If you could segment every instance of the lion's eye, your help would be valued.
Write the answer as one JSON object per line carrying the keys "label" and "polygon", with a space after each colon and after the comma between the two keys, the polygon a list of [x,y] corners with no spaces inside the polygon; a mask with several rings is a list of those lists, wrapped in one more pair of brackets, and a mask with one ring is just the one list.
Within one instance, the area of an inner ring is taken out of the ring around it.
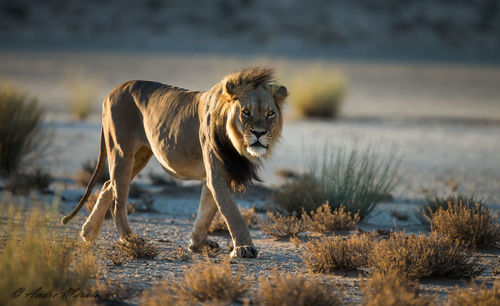
{"label": "lion's eye", "polygon": [[268,112],[267,113],[267,117],[272,117],[276,114],[275,113],[274,111],[270,111]]}
{"label": "lion's eye", "polygon": [[243,109],[242,113],[246,116],[249,116],[250,114],[250,113],[249,109]]}

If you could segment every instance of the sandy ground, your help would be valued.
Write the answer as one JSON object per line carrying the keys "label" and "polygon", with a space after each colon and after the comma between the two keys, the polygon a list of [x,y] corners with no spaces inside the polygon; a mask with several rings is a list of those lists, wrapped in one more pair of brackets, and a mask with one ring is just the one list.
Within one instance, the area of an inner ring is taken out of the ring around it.
{"label": "sandy ground", "polygon": [[[66,213],[74,206],[84,190],[73,182],[73,176],[84,160],[97,158],[100,123],[98,113],[85,122],[75,122],[67,112],[67,81],[76,75],[95,82],[96,104],[117,84],[128,79],[150,79],[194,89],[207,89],[228,71],[253,64],[269,64],[277,67],[280,78],[285,81],[311,63],[342,71],[351,81],[342,117],[338,120],[315,121],[295,119],[291,107],[286,110],[286,120],[281,142],[274,154],[264,165],[262,175],[264,186],[271,188],[281,183],[275,172],[280,169],[302,170],[307,156],[329,145],[334,149],[371,146],[379,151],[382,157],[388,157],[392,149],[396,149],[396,157],[401,160],[399,171],[400,180],[393,193],[394,201],[379,205],[371,218],[364,220],[360,227],[367,230],[396,228],[414,232],[424,231],[413,214],[424,197],[425,190],[441,195],[450,194],[449,180],[458,182],[457,193],[475,194],[496,210],[500,209],[500,91],[500,68],[477,65],[453,65],[449,64],[313,61],[279,58],[252,58],[167,54],[152,54],[148,56],[133,54],[81,53],[40,53],[0,51],[0,76],[11,79],[27,88],[49,109],[49,121],[45,124],[53,136],[52,146],[43,160],[43,167],[56,177],[51,189],[60,190],[64,200],[60,209]],[[131,227],[140,235],[158,243],[163,252],[156,260],[133,260],[122,266],[113,266],[107,259],[103,259],[103,277],[137,292],[164,278],[170,278],[202,255],[191,254],[186,262],[169,256],[178,246],[187,247],[189,234],[197,207],[199,194],[195,185],[191,192],[169,193],[152,186],[148,179],[148,172],[162,173],[159,164],[153,159],[137,181],[152,192],[158,214],[137,213],[130,216]],[[269,239],[261,230],[252,230],[253,241],[261,252],[258,260],[241,260],[252,277],[267,275],[272,268],[296,273],[306,271],[300,260],[301,249],[288,242]],[[359,302],[358,275],[326,275],[347,285],[347,301]],[[118,236],[112,222],[107,222],[96,244],[96,252],[102,254]],[[445,297],[445,291],[462,282],[447,280],[432,280],[421,283],[424,290]],[[480,278],[489,281],[495,278],[491,271],[500,260],[496,252],[482,252],[483,262],[487,268]],[[270,201],[269,193],[257,192],[237,200],[239,204],[261,206]],[[389,213],[394,209],[407,212],[411,218],[405,222],[394,220]],[[72,235],[77,236],[86,214],[82,213],[70,225]],[[222,247],[220,258],[227,257],[226,237],[218,235],[217,240]],[[138,303],[137,295],[133,295],[127,302]]]}

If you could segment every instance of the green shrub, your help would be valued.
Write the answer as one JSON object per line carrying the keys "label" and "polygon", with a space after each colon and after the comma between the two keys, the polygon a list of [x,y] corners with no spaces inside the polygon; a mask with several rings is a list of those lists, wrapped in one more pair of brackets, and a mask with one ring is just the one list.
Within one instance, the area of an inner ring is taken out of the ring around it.
{"label": "green shrub", "polygon": [[291,102],[299,114],[304,117],[316,117],[333,118],[337,117],[340,113],[342,102],[344,98],[347,86],[347,80],[339,72],[325,72],[318,70],[311,73],[298,76],[292,81],[291,96]]}
{"label": "green shrub", "polygon": [[31,97],[28,93],[9,84],[5,83],[0,84],[0,176],[8,177],[14,173],[18,172],[22,163],[26,163],[29,157],[33,157],[33,154],[38,150],[43,148],[44,141],[42,123],[44,113],[42,109],[35,98]]}
{"label": "green shrub", "polygon": [[325,147],[320,161],[313,159],[309,162],[307,173],[291,179],[277,190],[272,197],[276,204],[290,213],[304,210],[308,212],[317,208],[325,202],[328,201],[333,209],[344,206],[346,211],[359,214],[360,220],[368,216],[378,203],[391,192],[397,181],[396,173],[399,163],[394,161],[394,153],[385,159],[381,158],[369,148],[362,152],[355,148],[348,152],[342,148],[335,152]]}

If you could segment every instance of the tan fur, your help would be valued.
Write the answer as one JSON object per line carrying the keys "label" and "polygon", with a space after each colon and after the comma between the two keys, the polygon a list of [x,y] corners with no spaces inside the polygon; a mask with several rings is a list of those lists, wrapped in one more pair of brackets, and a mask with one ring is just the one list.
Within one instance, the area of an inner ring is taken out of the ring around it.
{"label": "tan fur", "polygon": [[111,211],[121,239],[125,239],[132,233],[127,218],[127,207],[128,191],[131,180],[144,168],[151,156],[155,155],[165,170],[170,174],[181,179],[195,179],[204,181],[199,210],[191,236],[190,249],[196,251],[205,246],[216,247],[215,243],[207,240],[208,228],[218,208],[228,226],[234,247],[231,256],[254,257],[258,254],[252,242],[248,229],[235,203],[231,189],[242,189],[253,179],[257,179],[256,172],[261,159],[268,156],[281,132],[282,126],[281,105],[287,95],[286,88],[275,83],[272,70],[268,68],[251,68],[230,74],[207,92],[190,91],[155,82],[141,81],[129,81],[115,88],[105,99],[103,105],[101,147],[99,161],[92,179],[83,198],[70,216],[63,218],[63,223],[67,223],[78,211],[86,200],[107,157],[111,179],[105,183],[94,208],[82,228],[81,236],[86,242],[97,239],[106,212],[113,203]]}

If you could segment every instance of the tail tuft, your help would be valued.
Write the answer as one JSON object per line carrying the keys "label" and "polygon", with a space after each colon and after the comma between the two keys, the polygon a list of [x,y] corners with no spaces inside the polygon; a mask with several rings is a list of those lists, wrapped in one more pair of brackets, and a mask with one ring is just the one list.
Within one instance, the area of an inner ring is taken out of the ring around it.
{"label": "tail tuft", "polygon": [[66,216],[61,219],[61,223],[64,225],[68,223],[72,218],[71,216]]}

